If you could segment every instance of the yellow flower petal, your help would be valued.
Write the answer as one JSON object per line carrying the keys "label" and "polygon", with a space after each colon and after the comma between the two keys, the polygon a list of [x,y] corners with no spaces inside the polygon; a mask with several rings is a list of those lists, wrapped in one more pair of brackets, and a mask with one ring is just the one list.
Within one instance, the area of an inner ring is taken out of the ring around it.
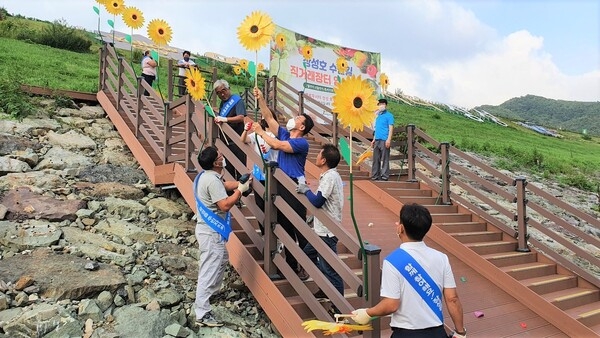
{"label": "yellow flower petal", "polygon": [[142,27],[144,23],[144,19],[143,15],[141,11],[135,7],[127,7],[123,13],[122,16],[123,20],[127,26],[133,29],[138,29]]}
{"label": "yellow flower petal", "polygon": [[244,59],[241,59],[239,62],[239,66],[246,71],[248,70],[248,60]]}
{"label": "yellow flower petal", "polygon": [[206,92],[205,87],[205,81],[197,67],[194,67],[186,69],[186,77],[185,82],[188,92],[192,98],[197,101],[202,100],[205,96]]}
{"label": "yellow flower petal", "polygon": [[347,72],[348,68],[348,63],[346,59],[342,57],[339,57],[336,62],[337,70],[338,68],[338,73],[343,74],[344,74]]}
{"label": "yellow flower petal", "polygon": [[124,11],[125,7],[125,6],[122,0],[108,0],[104,2],[104,3],[106,10],[111,14],[115,15],[119,15]]}
{"label": "yellow flower petal", "polygon": [[172,32],[170,27],[166,21],[159,19],[153,19],[148,25],[148,34],[150,38],[155,44],[160,46],[164,45],[168,45],[172,37]]}
{"label": "yellow flower petal", "polygon": [[313,51],[311,46],[309,45],[304,45],[301,50],[301,54],[303,55],[304,59],[308,61],[312,59],[313,57]]}
{"label": "yellow flower petal", "polygon": [[360,76],[351,76],[337,83],[334,88],[333,104],[333,112],[337,112],[341,124],[345,127],[349,127],[354,131],[362,131],[365,125],[371,125],[375,117],[374,113],[377,108],[377,96],[372,86],[367,80],[363,80]]}
{"label": "yellow flower petal", "polygon": [[263,63],[259,63],[257,66],[257,71],[260,72],[264,70],[265,68],[264,64]]}
{"label": "yellow flower petal", "polygon": [[275,26],[268,14],[259,11],[255,11],[245,18],[238,28],[237,32],[238,38],[243,47],[251,51],[256,51],[268,44],[271,39]]}
{"label": "yellow flower petal", "polygon": [[386,91],[388,86],[389,86],[389,80],[388,76],[384,73],[381,73],[379,81],[380,85],[384,91]]}
{"label": "yellow flower petal", "polygon": [[241,72],[241,67],[236,65],[237,66],[233,66],[233,71],[235,75],[239,75]]}
{"label": "yellow flower petal", "polygon": [[275,42],[277,47],[282,50],[285,48],[286,44],[286,40],[285,36],[281,33],[279,33],[275,38]]}

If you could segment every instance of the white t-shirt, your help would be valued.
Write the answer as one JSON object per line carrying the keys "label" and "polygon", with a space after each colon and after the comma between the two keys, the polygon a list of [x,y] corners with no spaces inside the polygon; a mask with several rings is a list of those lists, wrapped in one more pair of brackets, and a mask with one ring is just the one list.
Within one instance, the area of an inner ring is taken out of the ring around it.
{"label": "white t-shirt", "polygon": [[[266,162],[270,162],[272,161],[277,162],[279,150],[271,149],[269,145],[265,142],[263,138],[259,136],[255,137],[255,133],[254,132],[247,135],[249,142],[259,156],[264,156]],[[263,154],[260,146],[266,147],[268,153]],[[275,138],[275,135],[269,131],[264,132],[271,137]],[[258,144],[256,141],[258,138]]]}
{"label": "white t-shirt", "polygon": [[[407,329],[422,329],[439,326],[443,324],[432,310],[413,287],[393,265],[389,261],[384,260],[382,272],[381,290],[380,296],[393,299],[400,299],[400,305],[397,311],[392,314],[390,326]],[[429,247],[423,242],[408,242],[400,244],[400,247],[412,256],[422,267],[429,275],[437,285],[442,293],[444,288],[457,288],[447,255]]]}
{"label": "white t-shirt", "polygon": [[[190,59],[186,62],[185,60],[182,59],[178,61],[178,65],[183,65],[186,63],[190,66],[196,65],[195,62]],[[185,71],[189,68],[179,67],[179,76],[184,77],[186,76]]]}
{"label": "white t-shirt", "polygon": [[[336,168],[332,168],[320,175],[317,193],[320,191],[322,196],[326,199],[325,203],[321,207],[331,218],[339,224],[341,223],[343,204],[343,182]],[[334,235],[316,216],[314,219],[314,231],[320,236],[324,236],[333,237]]]}
{"label": "white t-shirt", "polygon": [[142,62],[142,73],[149,75],[157,76],[156,75],[156,67],[149,65],[149,61],[153,60],[149,57],[144,57],[144,58]]}

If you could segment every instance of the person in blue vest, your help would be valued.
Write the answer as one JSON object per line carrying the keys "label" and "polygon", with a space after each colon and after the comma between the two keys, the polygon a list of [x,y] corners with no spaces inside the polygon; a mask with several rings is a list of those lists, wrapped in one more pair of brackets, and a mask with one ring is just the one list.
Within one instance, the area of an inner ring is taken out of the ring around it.
{"label": "person in blue vest", "polygon": [[[401,246],[386,257],[383,264],[380,294],[382,298],[378,304],[371,308],[361,308],[352,312],[354,322],[365,325],[375,317],[380,317],[392,314],[390,325],[393,331],[392,338],[407,337],[466,338],[466,330],[464,326],[462,305],[459,299],[453,274],[447,255],[429,247],[422,241],[431,226],[432,220],[430,212],[423,206],[417,204],[403,205],[400,214],[400,223],[396,222],[397,228],[397,234],[401,242]],[[442,299],[444,300],[455,328],[448,337],[444,327],[442,308]]]}
{"label": "person in blue vest", "polygon": [[[272,149],[279,150],[278,163],[280,169],[297,184],[305,184],[305,165],[309,149],[309,142],[303,137],[310,132],[314,125],[312,118],[308,115],[303,113],[288,120],[285,128],[280,126],[267,104],[259,89],[255,87],[254,94],[258,102],[262,114],[262,118],[266,120],[270,131],[278,137],[270,137],[258,123],[254,123],[254,132],[263,139]],[[302,226],[306,226],[306,207],[289,191],[282,185],[278,185],[278,194],[304,221]],[[302,250],[308,242],[301,234],[293,223],[278,209],[277,214],[277,220],[292,239],[296,240]],[[310,278],[305,270],[297,262],[286,247],[285,254],[286,261],[302,281]]]}
{"label": "person in blue vest", "polygon": [[199,265],[196,296],[194,307],[197,325],[211,327],[222,326],[223,323],[215,319],[211,312],[209,298],[220,289],[225,268],[228,261],[228,253],[225,246],[231,232],[231,221],[229,211],[240,199],[243,193],[250,189],[251,179],[244,183],[236,181],[222,181],[222,172],[224,165],[224,156],[214,147],[207,147],[199,154],[198,161],[203,171],[198,174],[194,182],[194,192],[196,200],[197,213],[197,222],[195,232],[199,247]]}
{"label": "person in blue vest", "polygon": [[[219,125],[227,124],[239,135],[241,135],[244,129],[244,117],[247,115],[245,105],[240,96],[236,94],[232,94],[229,84],[226,80],[220,79],[215,82],[213,86],[215,92],[221,101],[220,104],[218,113],[214,121]],[[219,137],[227,144],[229,148],[240,161],[244,164],[246,163],[246,155],[235,143],[232,139],[219,132]],[[232,163],[228,162],[225,169],[235,178],[239,176]]]}
{"label": "person in blue vest", "polygon": [[371,179],[387,181],[389,178],[389,166],[390,150],[394,125],[394,118],[391,112],[387,111],[387,100],[383,98],[378,100],[377,116],[375,122],[374,134],[371,146],[373,149],[373,158]]}

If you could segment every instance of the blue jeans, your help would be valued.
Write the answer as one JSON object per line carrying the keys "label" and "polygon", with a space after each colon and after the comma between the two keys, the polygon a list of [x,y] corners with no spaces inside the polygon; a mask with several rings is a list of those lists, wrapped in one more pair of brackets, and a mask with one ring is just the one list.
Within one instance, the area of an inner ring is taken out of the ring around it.
{"label": "blue jeans", "polygon": [[[309,242],[303,249],[305,254],[316,264],[319,269],[327,278],[343,297],[344,294],[344,286],[342,278],[339,275],[323,258]],[[337,244],[338,240],[336,236],[330,237],[325,237],[319,236],[327,245],[333,252],[337,254]]]}

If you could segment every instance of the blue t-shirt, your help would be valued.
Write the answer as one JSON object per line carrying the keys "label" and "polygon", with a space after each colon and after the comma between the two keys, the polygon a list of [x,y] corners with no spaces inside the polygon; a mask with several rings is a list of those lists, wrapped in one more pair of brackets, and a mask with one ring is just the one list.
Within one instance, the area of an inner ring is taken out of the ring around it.
{"label": "blue t-shirt", "polygon": [[375,122],[374,140],[387,140],[389,133],[389,126],[393,127],[394,123],[394,118],[392,114],[387,110],[385,110],[378,115]]}
{"label": "blue t-shirt", "polygon": [[305,163],[307,158],[309,147],[308,141],[304,137],[296,138],[290,138],[290,133],[284,128],[280,126],[278,130],[278,139],[281,141],[288,141],[293,150],[293,153],[288,153],[283,151],[279,151],[278,162],[279,167],[291,178],[297,178],[305,175]]}

